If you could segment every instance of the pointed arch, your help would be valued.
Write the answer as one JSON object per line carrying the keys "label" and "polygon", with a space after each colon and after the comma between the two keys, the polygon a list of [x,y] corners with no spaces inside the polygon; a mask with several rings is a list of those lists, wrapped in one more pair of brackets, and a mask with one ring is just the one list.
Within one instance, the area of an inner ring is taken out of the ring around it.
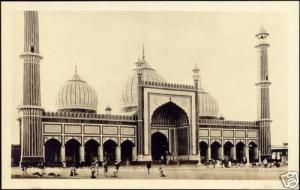
{"label": "pointed arch", "polygon": [[128,161],[126,160],[131,161],[132,159],[132,150],[134,146],[134,143],[130,140],[128,139],[124,141],[121,144],[121,160],[124,161]]}
{"label": "pointed arch", "polygon": [[199,146],[200,156],[201,162],[203,162],[208,159],[208,147],[209,149],[208,143],[202,140],[199,142]]}
{"label": "pointed arch", "polygon": [[80,143],[77,139],[73,138],[68,140],[67,141],[65,144],[65,149],[66,161],[67,165],[71,165],[73,163],[79,164],[79,155]]}
{"label": "pointed arch", "polygon": [[187,113],[179,106],[175,103],[170,100],[170,101],[164,104],[163,104],[155,109],[151,116],[151,123],[154,124],[166,124],[185,125],[189,125],[189,121]]}
{"label": "pointed arch", "polygon": [[210,146],[211,150],[211,158],[215,160],[216,160],[220,159],[219,152],[220,148],[222,148],[221,143],[216,140],[212,142]]}
{"label": "pointed arch", "polygon": [[104,160],[108,162],[114,162],[116,159],[116,148],[118,144],[116,144],[118,143],[114,141],[116,140],[110,139],[106,139],[108,140],[104,141],[103,145],[104,153]]}
{"label": "pointed arch", "polygon": [[243,160],[244,155],[245,157],[245,143],[242,141],[238,141],[236,144],[236,156],[237,162],[242,162]]}
{"label": "pointed arch", "polygon": [[90,139],[86,141],[84,145],[84,152],[85,152],[84,156],[85,162],[87,165],[91,165],[93,162],[94,161],[98,159],[98,148],[100,144],[94,139]]}
{"label": "pointed arch", "polygon": [[225,159],[229,160],[233,158],[233,153],[232,148],[233,150],[234,144],[230,141],[226,141],[223,146],[224,159]]}
{"label": "pointed arch", "polygon": [[58,163],[62,160],[60,160],[61,156],[60,153],[61,155],[60,149],[61,151],[61,142],[60,142],[55,138],[49,138],[45,143],[45,162],[48,166],[48,164],[53,164]]}

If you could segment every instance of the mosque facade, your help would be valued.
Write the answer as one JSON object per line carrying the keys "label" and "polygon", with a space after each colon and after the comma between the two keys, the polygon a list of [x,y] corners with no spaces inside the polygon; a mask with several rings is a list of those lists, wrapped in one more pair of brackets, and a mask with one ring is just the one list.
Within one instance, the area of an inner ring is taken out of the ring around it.
{"label": "mosque facade", "polygon": [[49,112],[41,105],[40,74],[40,64],[43,58],[40,53],[39,44],[38,11],[24,11],[24,17],[25,24],[24,31],[24,53],[20,56],[24,60],[23,87],[23,102],[19,110],[20,115],[18,119],[20,125],[21,163],[31,165],[44,162],[48,165],[56,165],[76,163],[88,165],[95,160],[111,162],[118,161],[136,163],[151,161],[167,160],[171,163],[179,160],[183,162],[203,163],[208,160],[231,160],[239,162],[245,160],[249,163],[271,157],[269,90],[268,65],[268,49],[269,45],[266,40],[269,34],[262,28],[255,36],[258,40],[256,47],[258,55],[258,82],[256,83],[258,96],[257,121],[238,121],[226,120],[218,115],[218,104],[216,99],[203,88],[200,78],[199,69],[196,65],[192,72],[193,85],[179,84],[170,83],[148,64],[143,50],[142,59],[137,61],[129,77],[123,85],[122,98],[122,108],[123,114],[117,115],[111,113],[111,108],[107,107],[104,113],[97,113],[97,104],[98,98],[95,90],[75,72],[73,76],[61,87],[57,97],[57,111]]}

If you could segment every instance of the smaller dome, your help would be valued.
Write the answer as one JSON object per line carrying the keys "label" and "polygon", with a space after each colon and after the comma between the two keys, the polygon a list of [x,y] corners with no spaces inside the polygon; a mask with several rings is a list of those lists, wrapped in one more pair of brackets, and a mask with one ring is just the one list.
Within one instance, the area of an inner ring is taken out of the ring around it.
{"label": "smaller dome", "polygon": [[95,90],[79,77],[79,76],[76,71],[71,80],[68,80],[65,85],[61,88],[58,94],[57,100],[57,104],[59,111],[75,111],[92,112],[96,112],[97,108],[97,95]]}
{"label": "smaller dome", "polygon": [[199,94],[199,116],[201,117],[205,117],[214,118],[218,116],[218,109],[219,107],[217,102],[215,98],[201,88],[200,87]]}

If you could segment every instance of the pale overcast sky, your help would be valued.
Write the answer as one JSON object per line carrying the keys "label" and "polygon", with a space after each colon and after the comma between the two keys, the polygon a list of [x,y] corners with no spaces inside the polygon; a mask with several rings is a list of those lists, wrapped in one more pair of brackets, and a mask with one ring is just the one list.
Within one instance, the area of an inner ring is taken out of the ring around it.
{"label": "pale overcast sky", "polygon": [[[44,58],[41,62],[41,85],[42,105],[46,111],[55,111],[56,97],[59,90],[74,73],[75,62],[77,62],[79,75],[96,90],[98,97],[98,112],[103,113],[106,105],[111,105],[114,113],[119,113],[122,85],[135,66],[134,63],[141,54],[143,44],[145,45],[146,59],[152,67],[168,81],[174,83],[193,84],[192,70],[196,62],[200,68],[202,85],[219,102],[219,111],[226,119],[252,121],[256,119],[257,102],[256,98],[257,90],[254,84],[257,82],[257,53],[254,47],[257,42],[255,36],[261,24],[270,34],[268,40],[270,44],[269,53],[269,80],[273,83],[270,87],[270,95],[272,144],[281,144],[287,140],[288,116],[288,110],[287,60],[289,48],[286,42],[288,33],[285,13],[275,12],[159,12],[130,12],[40,11],[39,15],[40,37],[40,53]],[[10,78],[13,82],[12,91],[12,106],[14,111],[11,119],[13,123],[13,143],[19,143],[17,123],[17,106],[21,103],[22,89],[23,61],[18,57],[23,51],[23,32],[24,23],[23,12],[14,12],[11,19],[12,27],[12,47],[13,47],[11,68],[13,72]]]}

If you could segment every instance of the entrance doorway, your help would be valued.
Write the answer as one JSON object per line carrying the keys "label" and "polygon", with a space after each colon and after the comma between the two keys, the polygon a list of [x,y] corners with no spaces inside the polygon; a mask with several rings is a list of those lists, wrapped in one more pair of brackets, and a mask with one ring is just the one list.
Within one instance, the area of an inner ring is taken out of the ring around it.
{"label": "entrance doorway", "polygon": [[200,158],[202,163],[203,163],[207,160],[208,144],[205,142],[201,141],[199,144],[200,152]]}
{"label": "entrance doorway", "polygon": [[60,162],[60,158],[61,156],[60,154],[61,144],[58,140],[51,138],[53,139],[49,139],[45,144],[45,162],[47,165],[50,164],[56,164]]}
{"label": "entrance doorway", "polygon": [[99,143],[96,141],[92,139],[88,140],[85,144],[85,164],[87,165],[91,165],[93,161],[97,160],[98,158],[98,151]]}
{"label": "entrance doorway", "polygon": [[236,149],[236,156],[237,162],[242,162],[243,160],[244,154],[245,144],[243,142],[239,142],[238,144],[237,142]]}
{"label": "entrance doorway", "polygon": [[155,132],[157,133],[152,134],[151,140],[152,154],[152,159],[155,160],[166,160],[166,157],[168,149],[168,144],[167,137],[161,133],[159,132]]}
{"label": "entrance doorway", "polygon": [[121,145],[121,161],[132,161],[132,149],[134,146],[134,144],[129,140],[125,140]]}
{"label": "entrance doorway", "polygon": [[73,163],[75,163],[77,166],[79,163],[79,154],[80,144],[77,140],[73,139],[72,139],[68,141],[67,141],[65,145],[66,161],[66,163],[68,166],[72,164]]}
{"label": "entrance doorway", "polygon": [[224,159],[227,160],[225,159],[230,160],[232,157],[232,152],[231,152],[233,145],[231,142],[226,142],[224,145]]}
{"label": "entrance doorway", "polygon": [[111,140],[108,140],[103,144],[104,148],[104,157],[105,161],[110,162],[111,162],[111,163],[116,161],[116,151],[117,143],[110,139]]}
{"label": "entrance doorway", "polygon": [[254,162],[258,159],[257,156],[258,156],[257,153],[257,146],[254,142],[250,142],[249,145],[249,161],[250,163]]}
{"label": "entrance doorway", "polygon": [[[156,109],[153,113],[151,120],[151,127],[157,129],[163,128],[168,131],[169,137],[161,137],[162,140],[164,138],[169,140],[163,140],[160,142],[168,142],[169,148],[168,146],[162,150],[162,148],[158,148],[160,150],[156,150],[157,148],[152,146],[159,146],[156,141],[151,143],[152,147],[151,150],[153,159],[155,160],[159,159],[157,157],[163,151],[169,151],[163,154],[174,155],[189,155],[189,133],[190,131],[189,126],[189,122],[188,117],[185,111],[180,107],[174,103],[170,99],[170,101],[162,105]],[[159,135],[155,135],[150,138],[158,141]]]}
{"label": "entrance doorway", "polygon": [[211,158],[215,160],[219,159],[219,150],[221,147],[220,143],[215,141],[215,143],[214,141],[211,145]]}

